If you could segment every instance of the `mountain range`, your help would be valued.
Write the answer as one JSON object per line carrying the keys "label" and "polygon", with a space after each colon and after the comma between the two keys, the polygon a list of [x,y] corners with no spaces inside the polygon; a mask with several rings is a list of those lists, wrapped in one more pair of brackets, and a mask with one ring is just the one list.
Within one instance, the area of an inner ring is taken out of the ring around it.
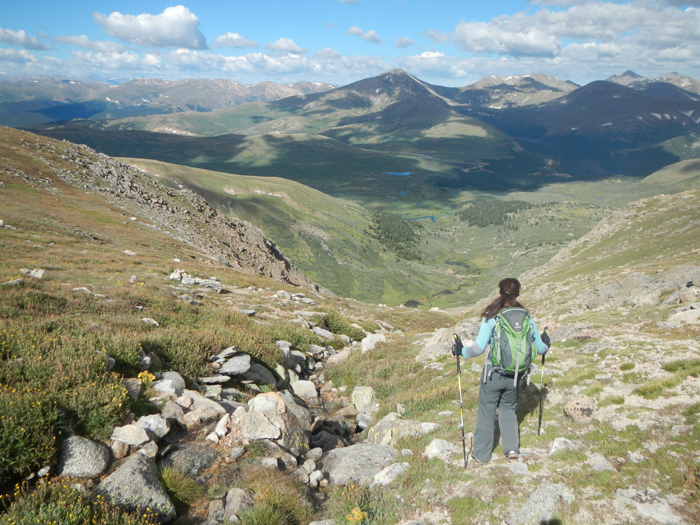
{"label": "mountain range", "polygon": [[[27,128],[37,133],[83,143],[114,156],[148,158],[230,173],[282,177],[302,183],[329,194],[384,205],[395,184],[387,184],[385,173],[410,173],[400,189],[406,202],[449,201],[456,190],[494,191],[526,190],[563,180],[594,180],[616,175],[644,177],[665,166],[697,156],[697,136],[700,125],[700,96],[697,81],[674,73],[650,81],[631,72],[581,86],[546,75],[491,77],[460,89],[428,84],[399,69],[344,86],[265,102],[250,102],[208,111],[174,111],[183,103],[157,106],[163,114],[110,119],[108,110],[87,119],[45,123]],[[153,111],[155,102],[144,108],[130,106],[118,111]],[[124,85],[134,88],[155,81],[137,81]],[[188,82],[174,83],[184,93]],[[122,105],[136,98],[123,97]]]}
{"label": "mountain range", "polygon": [[299,82],[292,84],[278,84],[271,82],[264,82],[251,86],[246,86],[233,80],[221,79],[210,80],[194,79],[171,81],[160,79],[137,79],[116,85],[106,83],[49,76],[42,76],[0,81],[0,125],[20,126],[79,118],[112,119],[140,115],[160,114],[187,111],[205,112],[255,101],[268,102],[291,96],[308,94],[333,88],[330,84]]}

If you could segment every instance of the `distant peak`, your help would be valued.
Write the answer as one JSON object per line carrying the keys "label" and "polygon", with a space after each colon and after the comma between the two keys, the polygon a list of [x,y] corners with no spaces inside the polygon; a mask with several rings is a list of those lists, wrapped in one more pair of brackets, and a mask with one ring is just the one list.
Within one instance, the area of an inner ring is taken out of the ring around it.
{"label": "distant peak", "polygon": [[644,83],[650,80],[630,70],[628,70],[623,73],[614,75],[607,78],[605,81],[619,84],[628,86],[630,85],[640,83],[638,84]]}
{"label": "distant peak", "polygon": [[617,76],[621,76],[637,78],[645,78],[640,75],[637,74],[631,70],[627,70],[621,75],[615,75]]}
{"label": "distant peak", "polygon": [[379,76],[394,75],[412,76],[402,69],[398,68],[396,68],[391,70],[387,71]]}

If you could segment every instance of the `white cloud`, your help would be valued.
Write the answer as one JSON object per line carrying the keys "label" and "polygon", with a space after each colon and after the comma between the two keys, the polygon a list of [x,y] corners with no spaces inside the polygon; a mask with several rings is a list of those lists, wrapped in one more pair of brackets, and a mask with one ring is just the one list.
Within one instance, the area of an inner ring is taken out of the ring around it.
{"label": "white cloud", "polygon": [[14,31],[10,29],[6,29],[0,28],[0,42],[22,46],[28,49],[37,50],[50,50],[51,46],[43,43],[36,37],[32,36],[28,36],[24,30]]}
{"label": "white cloud", "polygon": [[212,43],[213,47],[247,48],[258,47],[258,43],[252,40],[249,40],[237,33],[228,32],[216,38]]}
{"label": "white cloud", "polygon": [[406,48],[410,46],[416,46],[415,42],[409,38],[405,37],[399,37],[396,41],[394,45],[394,47],[399,48]]}
{"label": "white cloud", "polygon": [[162,62],[158,56],[154,54],[147,54],[143,57],[131,52],[114,52],[100,53],[77,51],[72,53],[74,59],[71,65],[76,68],[111,72],[121,70],[144,72],[151,72],[162,68]]}
{"label": "white cloud", "polygon": [[127,42],[148,47],[172,47],[196,49],[206,49],[206,39],[198,28],[200,24],[199,18],[186,7],[180,5],[173,7],[168,7],[161,14],[155,15],[150,14],[130,15],[124,15],[116,11],[107,16],[97,13],[92,14],[95,20],[106,34]]}
{"label": "white cloud", "polygon": [[78,36],[58,36],[54,38],[54,41],[64,43],[98,52],[105,52],[109,53],[114,52],[120,52],[124,50],[124,46],[112,41],[90,41],[88,37],[84,35]]}
{"label": "white cloud", "polygon": [[301,55],[307,52],[309,48],[303,48],[297,45],[293,40],[286,38],[281,38],[276,41],[272,43],[266,43],[265,48],[269,51],[273,51],[279,53],[286,53],[294,55]]}
{"label": "white cloud", "polygon": [[455,37],[460,48],[477,53],[497,53],[507,55],[554,55],[559,51],[561,44],[560,40],[554,36],[536,27],[529,27],[514,31],[507,29],[500,30],[491,24],[480,22],[470,22],[466,23],[462,21],[455,29]]}
{"label": "white cloud", "polygon": [[[458,24],[455,31],[455,41],[460,49],[477,54],[495,54],[505,56],[530,56],[557,57],[568,46],[587,43],[616,43],[618,49],[630,45],[636,54],[653,49],[663,49],[700,43],[700,10],[691,8],[683,10],[652,4],[644,0],[640,0],[631,3],[619,4],[596,1],[574,6],[564,10],[553,11],[541,9],[533,14],[521,13],[497,17],[488,22],[463,21]],[[632,58],[621,54],[619,58],[628,60]]]}
{"label": "white cloud", "polygon": [[329,47],[327,47],[315,53],[315,56],[322,59],[331,60],[336,60],[342,57],[341,53]]}
{"label": "white cloud", "polygon": [[421,36],[425,36],[430,39],[434,43],[444,43],[449,40],[453,36],[449,33],[445,33],[441,31],[437,30],[428,30],[421,33]]}
{"label": "white cloud", "polygon": [[36,63],[37,61],[36,57],[27,51],[22,49],[23,50],[8,49],[4,48],[0,48],[0,62],[9,62],[19,64],[32,63]]}
{"label": "white cloud", "polygon": [[455,79],[464,78],[473,67],[473,60],[467,59],[457,59],[447,56],[440,52],[428,51],[415,56],[403,57],[398,60],[401,67],[419,78],[427,77],[434,77],[450,79]]}
{"label": "white cloud", "polygon": [[346,34],[355,36],[359,36],[362,40],[372,43],[377,44],[382,44],[382,42],[375,30],[370,30],[364,33],[358,26],[351,26],[346,33]]}
{"label": "white cloud", "polygon": [[700,7],[700,0],[666,0],[668,4],[673,6],[680,7],[687,6]]}

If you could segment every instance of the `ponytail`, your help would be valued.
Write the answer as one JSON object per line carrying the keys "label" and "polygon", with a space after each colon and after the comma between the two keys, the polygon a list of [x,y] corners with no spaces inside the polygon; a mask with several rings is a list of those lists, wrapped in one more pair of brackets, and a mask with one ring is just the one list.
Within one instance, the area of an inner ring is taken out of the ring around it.
{"label": "ponytail", "polygon": [[499,291],[500,295],[489,304],[481,314],[482,317],[488,319],[494,318],[503,308],[514,307],[523,307],[517,300],[520,293],[520,284],[518,280],[513,278],[507,278],[499,281]]}

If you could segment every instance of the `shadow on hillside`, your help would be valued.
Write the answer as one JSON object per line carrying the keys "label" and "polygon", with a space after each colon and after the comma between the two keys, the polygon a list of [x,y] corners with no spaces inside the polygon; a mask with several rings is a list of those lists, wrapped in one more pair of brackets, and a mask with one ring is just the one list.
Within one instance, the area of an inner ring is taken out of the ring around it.
{"label": "shadow on hillside", "polygon": [[563,525],[563,521],[559,519],[553,519],[549,520],[541,520],[538,525]]}

